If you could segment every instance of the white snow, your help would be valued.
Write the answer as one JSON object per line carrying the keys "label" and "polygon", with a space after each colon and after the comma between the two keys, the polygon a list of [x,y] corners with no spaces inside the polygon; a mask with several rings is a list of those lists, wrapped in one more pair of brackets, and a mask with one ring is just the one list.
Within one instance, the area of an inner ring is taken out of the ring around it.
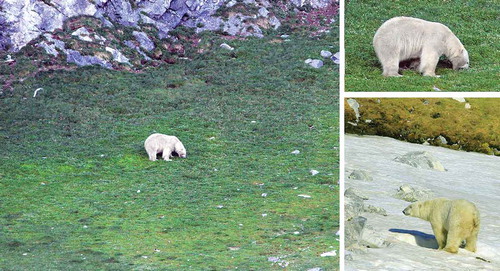
{"label": "white snow", "polygon": [[[346,189],[352,187],[370,199],[364,203],[384,208],[389,216],[383,216],[371,213],[362,213],[367,219],[367,225],[383,235],[390,245],[383,248],[368,248],[366,253],[360,252],[349,254],[352,258],[345,261],[345,270],[500,270],[500,157],[476,153],[453,150],[439,147],[408,143],[385,137],[345,135],[345,166],[346,176],[355,169],[367,170],[371,175],[374,181],[350,180],[346,179],[345,184]],[[464,198],[476,204],[481,213],[481,223],[476,254],[460,248],[458,255],[436,250],[437,246],[429,222],[416,218],[404,216],[402,210],[411,203],[392,197],[402,184],[431,190],[437,197]],[[427,169],[419,169],[394,161],[395,157],[403,155],[412,151],[427,151],[440,161],[448,171],[441,172]]]}

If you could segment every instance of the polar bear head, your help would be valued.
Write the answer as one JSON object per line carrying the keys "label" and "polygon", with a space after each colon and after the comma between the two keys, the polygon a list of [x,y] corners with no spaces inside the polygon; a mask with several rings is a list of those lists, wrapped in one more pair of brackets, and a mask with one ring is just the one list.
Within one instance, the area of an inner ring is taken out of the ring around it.
{"label": "polar bear head", "polygon": [[181,158],[185,158],[187,157],[187,153],[185,148],[182,142],[178,141],[174,146],[174,150]]}
{"label": "polar bear head", "polygon": [[418,217],[420,217],[420,213],[419,211],[422,207],[423,206],[423,202],[416,202],[412,204],[411,204],[403,210],[403,214],[407,216]]}
{"label": "polar bear head", "polygon": [[458,52],[454,53],[450,58],[451,63],[452,61],[453,68],[454,70],[463,69],[468,69],[469,67],[469,55],[467,51],[463,46]]}

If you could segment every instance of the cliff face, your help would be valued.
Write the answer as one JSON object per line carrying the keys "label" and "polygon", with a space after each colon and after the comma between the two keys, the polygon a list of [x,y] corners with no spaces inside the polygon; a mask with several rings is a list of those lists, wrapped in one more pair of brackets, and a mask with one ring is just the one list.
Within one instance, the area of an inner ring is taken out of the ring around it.
{"label": "cliff face", "polygon": [[[158,30],[158,38],[162,39],[168,36],[169,31],[180,25],[196,28],[197,32],[205,30],[222,30],[231,35],[254,36],[262,36],[262,28],[266,26],[276,28],[280,26],[280,20],[273,14],[272,9],[279,8],[287,10],[306,7],[313,9],[322,9],[337,2],[332,0],[298,0],[286,1],[224,0],[0,0],[0,49],[6,51],[17,52],[32,40],[46,33],[52,32],[57,29],[62,29],[65,21],[73,17],[85,15],[97,18],[107,27],[119,25],[139,28],[145,24],[154,25]],[[266,18],[265,26],[246,22],[250,19],[257,19]],[[247,10],[243,13],[237,12],[238,8]],[[217,12],[223,9],[230,12]],[[236,12],[231,11],[232,7]]]}

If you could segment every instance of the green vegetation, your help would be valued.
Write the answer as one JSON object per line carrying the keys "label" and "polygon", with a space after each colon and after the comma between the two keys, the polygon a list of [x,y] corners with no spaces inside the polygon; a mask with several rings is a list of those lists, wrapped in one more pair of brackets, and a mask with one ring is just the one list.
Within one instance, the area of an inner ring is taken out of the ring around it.
{"label": "green vegetation", "polygon": [[[500,24],[499,16],[500,2],[493,0],[465,1],[467,0],[437,1],[407,1],[351,0],[346,5],[345,40],[346,64],[345,91],[434,91],[434,86],[443,91],[500,91],[500,62],[500,35],[498,31]],[[384,21],[397,16],[409,16],[442,23],[448,26],[462,42],[468,51],[470,58],[470,70],[455,71],[448,68],[438,67],[436,72],[442,78],[432,78],[424,77],[414,70],[404,70],[402,78],[385,78],[381,76],[382,70],[374,51],[372,44],[372,40],[376,31]]]}
{"label": "green vegetation", "polygon": [[[346,123],[346,132],[351,133],[386,136],[415,143],[422,143],[427,142],[434,145],[457,149],[500,155],[500,128],[498,124],[500,120],[500,99],[486,98],[466,99],[470,106],[468,110],[464,104],[450,98],[429,99],[417,98],[357,99],[356,100],[360,105],[360,119],[356,126]],[[345,103],[345,122],[356,122],[354,111]],[[448,143],[444,144],[438,138],[440,136],[444,137]]]}
{"label": "green vegetation", "polygon": [[[270,262],[267,257],[278,257],[289,263],[287,270],[305,270],[316,267],[326,270],[337,270],[338,257],[320,257],[321,253],[338,249],[337,233],[339,224],[338,195],[338,67],[330,61],[320,69],[314,69],[303,63],[304,59],[315,57],[330,45],[338,46],[338,36],[332,32],[326,36],[312,38],[291,35],[291,42],[278,42],[272,38],[225,41],[237,49],[228,52],[218,46],[223,40],[207,35],[213,45],[211,49],[191,60],[181,59],[174,65],[164,65],[134,73],[105,70],[98,67],[42,72],[15,85],[0,101],[0,139],[0,270],[229,270],[283,270],[277,263]],[[188,151],[187,159],[175,158],[170,162],[161,161],[149,162],[142,143],[153,132],[175,135],[182,140]],[[301,151],[297,156],[290,153],[296,149]],[[320,173],[314,176],[310,172],[313,168]],[[43,87],[34,98],[33,91]],[[301,193],[312,197],[302,198]]]}

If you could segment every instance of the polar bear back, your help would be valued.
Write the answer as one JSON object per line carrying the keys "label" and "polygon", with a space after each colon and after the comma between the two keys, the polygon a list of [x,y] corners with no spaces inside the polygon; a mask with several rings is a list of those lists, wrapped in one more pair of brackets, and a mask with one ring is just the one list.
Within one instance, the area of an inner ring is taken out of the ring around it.
{"label": "polar bear back", "polygon": [[173,136],[166,135],[158,133],[155,133],[151,135],[145,140],[144,146],[147,152],[154,152],[158,153],[163,152],[164,149],[169,148],[170,150],[174,150],[174,147],[176,143],[180,142],[180,141],[177,137]]}
{"label": "polar bear back", "polygon": [[422,52],[422,48],[426,46],[432,46],[439,55],[445,54],[447,45],[446,42],[453,34],[450,29],[443,24],[410,17],[395,17],[383,23],[377,31],[374,37],[373,42],[374,48],[378,56],[383,54],[382,50],[387,51],[399,52],[399,61],[420,57]]}

